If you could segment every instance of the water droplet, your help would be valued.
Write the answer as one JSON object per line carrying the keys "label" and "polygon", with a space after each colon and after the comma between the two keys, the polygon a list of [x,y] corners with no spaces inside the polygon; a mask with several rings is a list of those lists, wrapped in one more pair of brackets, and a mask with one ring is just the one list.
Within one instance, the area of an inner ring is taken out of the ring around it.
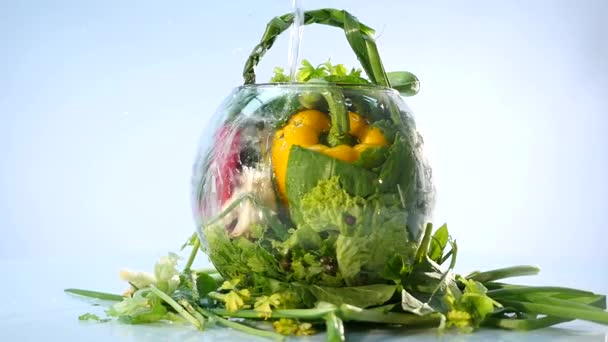
{"label": "water droplet", "polygon": [[349,107],[352,106],[352,100],[349,98],[345,98],[344,103],[345,105]]}

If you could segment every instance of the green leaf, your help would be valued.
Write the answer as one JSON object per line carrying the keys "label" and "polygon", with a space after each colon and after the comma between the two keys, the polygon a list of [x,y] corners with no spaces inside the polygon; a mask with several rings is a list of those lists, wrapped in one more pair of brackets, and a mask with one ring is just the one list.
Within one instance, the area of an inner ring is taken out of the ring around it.
{"label": "green leaf", "polygon": [[467,278],[478,281],[482,283],[513,277],[525,276],[530,275],[534,275],[539,274],[540,268],[536,266],[525,265],[523,266],[516,266],[504,268],[497,269],[489,271],[481,272],[473,272],[465,277]]}
{"label": "green leaf", "polygon": [[[303,195],[298,204],[291,204],[292,219],[299,227],[293,235],[299,234],[300,229],[333,235],[337,237],[326,239],[335,247],[324,249],[328,256],[335,255],[339,272],[338,274],[349,287],[377,282],[381,282],[385,279],[382,275],[387,261],[397,253],[411,265],[417,244],[416,240],[411,242],[406,222],[408,213],[402,206],[398,195],[382,194],[373,195],[366,199],[356,196],[351,196],[340,183],[340,178],[333,177],[327,180],[319,180],[316,186]],[[317,252],[318,248],[306,249]]]}
{"label": "green leaf", "polygon": [[423,316],[437,311],[426,303],[421,301],[405,290],[402,290],[402,294],[401,307],[404,311],[412,313],[421,316]]}
{"label": "green leaf", "polygon": [[378,84],[379,81],[373,71],[369,58],[366,44],[364,36],[360,28],[360,24],[357,19],[348,12],[344,11],[344,30],[347,39],[363,68],[366,72],[372,83]]}
{"label": "green leaf", "polygon": [[162,305],[162,301],[155,294],[151,292],[150,288],[137,290],[132,297],[126,297],[120,302],[115,304],[107,310],[107,314],[113,317],[117,317],[120,321],[131,324],[137,324],[155,322],[162,320],[166,317],[167,309]]}
{"label": "green leaf", "polygon": [[384,313],[384,314],[388,313],[395,308],[398,304],[396,303],[390,303],[392,304],[387,304],[379,306],[368,308],[368,310],[378,312]]}
{"label": "green leaf", "polygon": [[222,226],[211,225],[202,228],[209,244],[216,247],[209,250],[209,256],[218,270],[222,270],[222,275],[228,278],[240,277],[246,274],[250,274],[253,270],[256,272],[261,272],[264,276],[279,279],[283,276],[281,269],[275,257],[265,248],[260,243],[249,241],[246,237],[242,236],[235,239],[231,239],[226,231]]}
{"label": "green leaf", "polygon": [[395,254],[388,260],[385,266],[382,276],[386,279],[392,280],[399,284],[403,278],[409,274],[413,270],[410,264],[405,262],[403,255],[399,254]]}
{"label": "green leaf", "polygon": [[199,295],[202,297],[206,296],[210,292],[214,291],[219,287],[216,281],[213,277],[206,273],[200,273],[196,275],[196,285]]}
{"label": "green leaf", "polygon": [[180,284],[179,272],[176,267],[179,259],[179,256],[173,253],[170,253],[166,256],[161,257],[159,261],[155,265],[154,269],[154,273],[156,280],[156,286],[162,291],[169,294],[175,290]]}
{"label": "green leaf", "polygon": [[254,115],[258,115],[262,117],[267,117],[269,113],[273,115],[272,120],[277,128],[284,125],[291,116],[302,108],[297,94],[293,93],[286,94],[282,93],[275,97],[268,99],[252,113]]}
{"label": "green leaf", "polygon": [[557,296],[560,298],[570,299],[575,298],[580,298],[595,297],[596,295],[592,292],[570,288],[560,287],[534,286],[524,286],[516,285],[512,287],[505,287],[488,291],[488,294],[495,298],[518,296],[535,295]]}
{"label": "green leaf", "polygon": [[311,250],[315,251],[320,249],[323,243],[323,241],[318,232],[317,232],[308,225],[303,225],[294,231],[288,240],[288,244],[289,248],[293,248],[297,247],[301,248],[305,250]]}
{"label": "green leaf", "polygon": [[437,327],[443,319],[442,314],[436,313],[423,316],[420,316],[408,313],[387,312],[386,313],[372,309],[363,309],[346,304],[341,306],[340,307],[340,313],[342,318],[347,321],[351,321],[386,324],[397,324],[408,328],[423,327]]}
{"label": "green leaf", "polygon": [[[372,126],[378,128],[382,133],[390,145],[394,143],[400,144],[404,144],[404,140],[402,134],[397,135],[401,128],[397,123],[387,119],[383,118],[373,121]],[[399,137],[400,139],[395,140],[396,137]],[[386,116],[383,112],[381,115]],[[368,114],[367,112],[363,114]],[[407,143],[405,147],[407,148]]]}
{"label": "green leaf", "polygon": [[342,76],[334,75],[330,75],[325,77],[324,76],[324,80],[331,83],[340,84],[369,84],[371,83],[367,80],[359,76],[355,75],[346,75]]}
{"label": "green leaf", "polygon": [[[286,183],[287,197],[291,206],[297,208],[303,195],[307,194],[311,189],[315,187],[320,180],[327,180],[337,176],[342,188],[347,190],[350,195],[365,197],[375,192],[377,182],[375,174],[369,171],[349,163],[338,160],[320,153],[297,146],[292,146],[289,156],[286,175]],[[309,167],[312,165],[316,166],[313,168]]]}
{"label": "green leaf", "polygon": [[406,202],[402,204],[407,208],[415,203],[409,202],[417,200],[416,196],[412,196],[412,191],[414,191],[416,183],[416,159],[413,151],[408,141],[399,134],[396,134],[394,143],[390,146],[386,160],[380,169],[378,178],[383,181],[379,185],[379,190],[383,192],[389,192],[393,193],[399,191]]}
{"label": "green leaf", "polygon": [[81,321],[85,321],[89,320],[96,321],[102,323],[108,322],[111,320],[109,319],[102,319],[98,316],[94,314],[90,313],[86,313],[84,314],[79,316],[78,319]]}
{"label": "green leaf", "polygon": [[511,300],[502,299],[501,302],[505,307],[511,307],[524,312],[530,313],[541,314],[569,319],[579,319],[591,321],[604,324],[608,324],[608,312],[604,311],[592,306],[587,305],[583,307],[573,306],[575,305],[547,304],[527,301]]}
{"label": "green leaf", "polygon": [[330,76],[346,76],[348,75],[348,71],[346,67],[342,64],[332,65],[331,61],[329,59],[327,62],[323,63],[329,73]]}
{"label": "green leaf", "polygon": [[389,148],[385,146],[380,146],[376,147],[369,147],[362,152],[357,160],[352,164],[363,167],[367,169],[372,169],[379,166],[383,164],[386,159],[388,154]]}
{"label": "green leaf", "polygon": [[302,65],[299,69],[297,75],[297,82],[307,82],[313,79],[322,79],[330,74],[324,64],[319,65],[318,67],[314,67],[306,58],[301,61]]}
{"label": "green leaf", "polygon": [[312,91],[303,91],[298,94],[298,99],[302,107],[309,109],[314,109],[318,110],[322,112],[328,112],[327,104],[323,96],[320,92]]}
{"label": "green leaf", "polygon": [[287,82],[291,81],[289,76],[285,74],[284,69],[279,67],[275,67],[274,70],[274,74],[270,80],[271,83],[278,83]]}
{"label": "green leaf", "polygon": [[388,72],[387,74],[391,87],[397,90],[401,95],[406,96],[412,96],[416,95],[419,91],[420,87],[420,83],[417,77],[413,74],[409,72],[403,71],[399,71],[395,72]]}
{"label": "green leaf", "polygon": [[370,285],[353,287],[343,287],[339,288],[325,287],[314,285],[306,286],[302,285],[313,294],[318,301],[327,302],[338,306],[343,304],[347,304],[362,308],[381,305],[388,301],[395,293],[397,286],[395,285],[389,285],[378,284],[374,285]]}
{"label": "green leaf", "polygon": [[464,290],[462,294],[457,296],[450,290],[446,297],[446,302],[448,303],[449,309],[446,316],[447,318],[446,327],[456,326],[461,331],[468,332],[477,327],[483,322],[486,317],[495,311],[495,307],[502,308],[501,304],[495,301],[487,295],[487,289],[480,283],[476,281],[459,278],[459,280],[464,286]]}
{"label": "green leaf", "polygon": [[449,239],[449,235],[447,227],[447,224],[443,224],[440,228],[436,230],[432,237],[430,247],[428,254],[431,259],[437,262],[442,258],[444,250],[447,245]]}

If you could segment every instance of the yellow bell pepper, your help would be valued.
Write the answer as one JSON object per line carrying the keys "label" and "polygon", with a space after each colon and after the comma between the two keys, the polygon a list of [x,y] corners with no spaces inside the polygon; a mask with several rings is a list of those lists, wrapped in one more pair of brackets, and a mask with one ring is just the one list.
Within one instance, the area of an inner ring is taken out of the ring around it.
{"label": "yellow bell pepper", "polygon": [[331,147],[319,143],[319,135],[329,132],[331,125],[329,115],[316,110],[305,110],[295,114],[288,120],[287,124],[276,132],[273,138],[271,154],[272,165],[279,193],[284,203],[287,203],[285,179],[290,148],[294,145],[300,146],[345,162],[353,162],[357,160],[362,152],[371,147],[386,146],[388,143],[380,130],[369,125],[364,118],[354,112],[349,112],[349,134],[355,138],[358,143],[353,146],[342,144]]}

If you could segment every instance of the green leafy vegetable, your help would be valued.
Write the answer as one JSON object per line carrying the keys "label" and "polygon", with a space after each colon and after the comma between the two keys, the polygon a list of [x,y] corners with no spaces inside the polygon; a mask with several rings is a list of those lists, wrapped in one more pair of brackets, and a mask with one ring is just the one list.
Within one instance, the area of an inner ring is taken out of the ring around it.
{"label": "green leafy vegetable", "polygon": [[[386,74],[377,47],[373,38],[374,30],[360,23],[356,18],[346,11],[326,8],[304,12],[304,25],[315,23],[342,28],[350,45],[370,80],[374,84],[389,87],[395,82],[394,88],[405,96],[415,95],[419,89],[418,79],[412,74],[408,72],[398,72]],[[293,23],[294,17],[293,12],[282,16],[273,18],[268,24],[260,42],[253,50],[246,62],[243,74],[246,84],[255,83],[255,74],[254,69],[267,50],[271,48],[277,37]],[[345,68],[332,68],[328,66],[324,68],[327,72],[333,73],[328,81],[336,83],[366,83],[359,74],[353,73],[345,76]],[[324,71],[319,71],[320,67],[315,68],[311,65],[304,65],[304,69],[298,79],[301,83],[304,80],[323,78]],[[271,80],[277,82],[285,82],[289,79],[283,74],[283,70],[275,69],[275,75]]]}
{"label": "green leafy vegetable", "polygon": [[197,290],[200,296],[204,297],[205,296],[209,293],[217,289],[218,285],[216,281],[213,277],[206,273],[201,273],[196,275],[196,282]]}
{"label": "green leafy vegetable", "polygon": [[479,282],[462,278],[460,280],[465,286],[463,293],[456,298],[451,292],[448,292],[447,300],[450,308],[447,314],[447,327],[454,326],[463,331],[471,331],[479,326],[488,315],[494,312],[495,307],[501,307],[503,306],[487,295],[487,289]]}
{"label": "green leafy vegetable", "polygon": [[107,310],[107,314],[110,316],[115,317],[126,323],[135,324],[155,322],[166,318],[167,312],[167,308],[162,303],[161,299],[159,298],[147,288],[136,291],[132,297],[126,297],[120,302],[115,304]]}
{"label": "green leafy vegetable", "polygon": [[[188,268],[178,276],[182,279],[196,279],[196,291],[189,282],[182,281],[174,291],[165,292],[153,284],[136,291],[129,298],[100,292],[70,289],[66,292],[99,299],[122,300],[109,308],[108,315],[126,323],[135,324],[163,321],[185,320],[201,330],[211,321],[254,335],[282,341],[282,336],[225,319],[229,317],[272,321],[276,332],[287,335],[306,335],[314,333],[313,325],[324,321],[330,341],[343,341],[345,337],[343,321],[353,321],[402,325],[408,327],[438,327],[445,319],[445,328],[454,327],[467,333],[482,325],[506,329],[527,330],[542,328],[574,319],[584,319],[608,325],[605,296],[586,291],[560,287],[540,287],[504,284],[494,280],[536,272],[538,268],[524,266],[474,273],[468,277],[453,276],[449,270],[443,273],[432,257],[437,259],[445,247],[449,234],[445,225],[433,233],[428,225],[422,243],[411,253],[419,256],[413,265],[404,261],[413,259],[398,254],[386,259],[383,276],[396,283],[348,287],[331,287],[315,285],[280,283],[268,279],[258,282],[265,290],[251,292],[239,278],[225,280],[220,287],[208,273],[197,273]],[[159,279],[172,279],[175,256],[170,255],[157,263]],[[182,287],[190,288],[201,296],[200,302],[181,298]],[[313,254],[307,253],[300,257],[304,265],[312,266],[319,261]],[[310,230],[299,238],[311,240],[313,245],[324,244],[314,238],[316,232]],[[295,293],[311,293],[313,301],[292,300]],[[79,320],[107,321],[92,314],[80,315]],[[310,308],[298,309],[293,307],[304,303]],[[401,297],[396,303],[395,295],[400,288]],[[254,310],[244,310],[251,302]],[[333,187],[340,185],[332,179]]]}
{"label": "green leafy vegetable", "polygon": [[96,321],[102,323],[104,323],[110,321],[110,319],[102,319],[97,315],[90,313],[86,313],[84,314],[79,316],[78,319],[81,321],[88,321],[86,320]]}
{"label": "green leafy vegetable", "polygon": [[285,74],[285,70],[284,69],[279,67],[275,67],[274,70],[274,74],[272,78],[270,80],[271,83],[278,83],[287,82],[291,81],[289,76]]}
{"label": "green leafy vegetable", "polygon": [[428,255],[431,260],[438,262],[442,259],[444,250],[448,243],[449,237],[447,227],[445,224],[436,230],[432,237],[431,242],[430,249]]}
{"label": "green leafy vegetable", "polygon": [[[288,200],[297,206],[301,198],[316,186],[319,180],[326,180],[337,176],[343,189],[348,189],[349,194],[355,196],[366,197],[376,192],[377,186],[377,176],[372,172],[356,166],[298,146],[293,146],[289,156],[286,183]],[[315,168],[311,168],[307,165],[315,165]]]}
{"label": "green leafy vegetable", "polygon": [[416,95],[419,91],[420,87],[420,83],[417,77],[413,73],[402,71],[397,72],[388,72],[387,76],[392,87],[398,91],[404,96],[411,96]]}
{"label": "green leafy vegetable", "polygon": [[386,285],[378,284],[376,285],[372,285],[353,287],[345,287],[337,288],[317,286],[317,285],[306,286],[307,290],[311,291],[318,301],[330,303],[338,306],[343,304],[347,304],[363,308],[380,305],[391,299],[397,289],[396,285]]}

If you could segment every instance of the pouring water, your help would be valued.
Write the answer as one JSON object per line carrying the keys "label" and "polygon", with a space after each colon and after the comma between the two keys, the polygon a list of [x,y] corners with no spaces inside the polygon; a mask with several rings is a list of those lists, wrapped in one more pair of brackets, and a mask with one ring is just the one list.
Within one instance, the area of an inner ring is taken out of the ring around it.
{"label": "pouring water", "polygon": [[290,34],[289,46],[288,55],[288,63],[290,74],[290,82],[297,82],[296,75],[297,71],[297,67],[299,63],[299,55],[300,47],[301,43],[302,31],[304,24],[304,12],[300,0],[292,0],[292,6],[294,14],[294,19]]}

